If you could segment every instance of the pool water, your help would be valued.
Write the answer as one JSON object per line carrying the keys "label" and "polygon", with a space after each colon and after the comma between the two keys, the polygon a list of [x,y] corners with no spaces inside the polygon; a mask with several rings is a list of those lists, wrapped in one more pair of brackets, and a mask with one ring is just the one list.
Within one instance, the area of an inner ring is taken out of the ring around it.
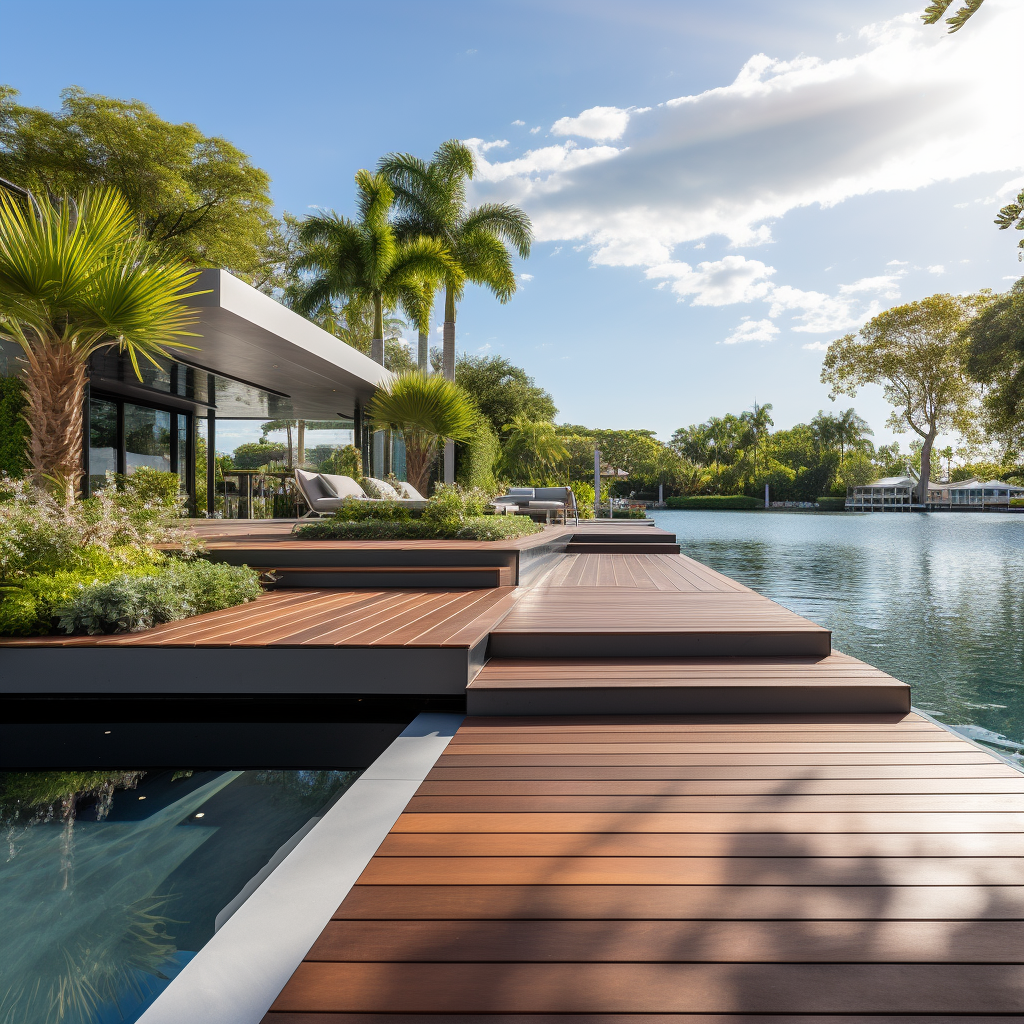
{"label": "pool water", "polygon": [[833,631],[833,647],[880,668],[911,685],[914,705],[1017,760],[1024,751],[1024,515],[1001,513],[855,514],[851,513],[694,511],[653,511],[658,526],[676,533],[683,552]]}
{"label": "pool water", "polygon": [[175,771],[171,772],[11,772],[0,774],[0,1023],[5,1024],[109,1024],[134,1021],[230,916],[232,902],[287,841],[320,815],[356,780],[358,770]]}

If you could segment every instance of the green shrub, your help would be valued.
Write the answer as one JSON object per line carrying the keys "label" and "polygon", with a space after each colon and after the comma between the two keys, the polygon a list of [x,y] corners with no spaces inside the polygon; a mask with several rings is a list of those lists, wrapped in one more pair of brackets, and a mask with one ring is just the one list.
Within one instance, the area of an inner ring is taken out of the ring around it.
{"label": "green shrub", "polygon": [[820,509],[828,511],[845,511],[846,500],[845,496],[841,497],[827,496],[821,496],[815,499]]}
{"label": "green shrub", "polygon": [[288,450],[287,446],[283,443],[263,441],[242,444],[235,449],[231,457],[231,465],[237,469],[258,469],[273,462],[283,461],[287,458]]}
{"label": "green shrub", "polygon": [[763,500],[743,495],[691,495],[666,498],[666,506],[671,509],[740,509],[745,510],[759,508],[763,508]]}
{"label": "green shrub", "polygon": [[252,601],[262,592],[257,573],[247,567],[211,563],[201,559],[189,560],[167,559],[158,571],[145,574],[123,573],[105,582],[99,582],[80,588],[57,612],[60,628],[67,634],[90,634],[136,632],[164,623]]}
{"label": "green shrub", "polygon": [[335,511],[334,516],[335,520],[347,522],[361,522],[369,520],[378,520],[404,522],[411,518],[407,507],[394,500],[382,500],[368,501],[357,498],[350,498],[345,500],[340,508]]}
{"label": "green shrub", "polygon": [[86,587],[106,582],[119,577],[151,575],[165,563],[165,556],[145,549],[121,548],[110,550],[97,547],[82,549],[77,567],[32,575],[7,585],[0,593],[0,636],[25,636],[46,635],[54,631],[59,609]]}
{"label": "green shrub", "polygon": [[163,508],[175,515],[179,515],[186,500],[181,488],[181,481],[177,473],[159,470],[148,467],[138,467],[129,475],[116,475],[114,479],[117,489],[127,497],[121,502],[127,509],[136,503],[148,509],[158,509]]}
{"label": "green shrub", "polygon": [[358,480],[362,475],[362,462],[359,450],[354,445],[347,445],[334,451],[318,465],[318,472],[346,476]]}
{"label": "green shrub", "polygon": [[361,521],[320,520],[298,526],[293,533],[300,539],[321,540],[400,540],[435,539],[492,540],[511,539],[539,532],[542,528],[525,516],[482,516],[463,519],[453,527],[439,525],[423,518],[403,522],[368,519]]}
{"label": "green shrub", "polygon": [[0,377],[0,474],[6,474],[13,477],[20,478],[28,468],[28,448],[29,428],[22,414],[25,406],[24,385],[19,377]]}

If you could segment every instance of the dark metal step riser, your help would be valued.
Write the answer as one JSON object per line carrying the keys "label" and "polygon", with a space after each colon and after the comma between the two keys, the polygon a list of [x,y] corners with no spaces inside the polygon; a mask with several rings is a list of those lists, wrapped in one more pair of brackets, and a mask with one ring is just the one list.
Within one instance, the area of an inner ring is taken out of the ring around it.
{"label": "dark metal step riser", "polygon": [[668,543],[610,543],[570,542],[565,549],[567,554],[579,553],[608,554],[655,554],[664,555],[680,553],[680,545]]}
{"label": "dark metal step riser", "polygon": [[831,634],[826,631],[812,631],[805,633],[732,633],[709,632],[622,634],[607,633],[593,634],[515,633],[491,632],[487,656],[497,658],[659,657],[775,657],[780,656],[825,657],[831,653]]}
{"label": "dark metal step riser", "polygon": [[359,589],[364,588],[393,589],[444,588],[494,588],[502,586],[498,572],[427,572],[405,573],[392,571],[377,573],[371,571],[334,573],[328,572],[305,572],[295,570],[286,572],[277,572],[278,580],[272,584],[272,589],[297,588]]}

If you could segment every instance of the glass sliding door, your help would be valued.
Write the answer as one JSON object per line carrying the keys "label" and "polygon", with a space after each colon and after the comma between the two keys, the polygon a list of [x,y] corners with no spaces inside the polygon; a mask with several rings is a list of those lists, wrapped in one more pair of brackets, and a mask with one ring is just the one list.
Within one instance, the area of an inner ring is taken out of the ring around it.
{"label": "glass sliding door", "polygon": [[108,472],[130,475],[142,467],[179,474],[182,489],[192,497],[194,493],[189,474],[192,445],[190,436],[192,417],[188,412],[170,410],[128,401],[112,396],[92,394],[89,403],[88,449],[88,486],[90,493],[103,486]]}

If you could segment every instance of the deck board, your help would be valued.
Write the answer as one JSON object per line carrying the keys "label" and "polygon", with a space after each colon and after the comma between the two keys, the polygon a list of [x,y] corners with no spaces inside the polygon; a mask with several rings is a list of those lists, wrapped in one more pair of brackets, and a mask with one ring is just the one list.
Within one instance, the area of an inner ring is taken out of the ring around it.
{"label": "deck board", "polygon": [[673,1020],[725,1024],[749,1013],[748,1024],[821,1021],[824,1014],[878,1023],[894,1013],[927,1024],[1018,1013],[1024,1002],[1024,775],[985,751],[915,714],[901,715],[552,717],[467,719],[266,1016],[267,1024],[326,1024],[326,1017],[355,1021],[471,1019],[560,1023]]}

